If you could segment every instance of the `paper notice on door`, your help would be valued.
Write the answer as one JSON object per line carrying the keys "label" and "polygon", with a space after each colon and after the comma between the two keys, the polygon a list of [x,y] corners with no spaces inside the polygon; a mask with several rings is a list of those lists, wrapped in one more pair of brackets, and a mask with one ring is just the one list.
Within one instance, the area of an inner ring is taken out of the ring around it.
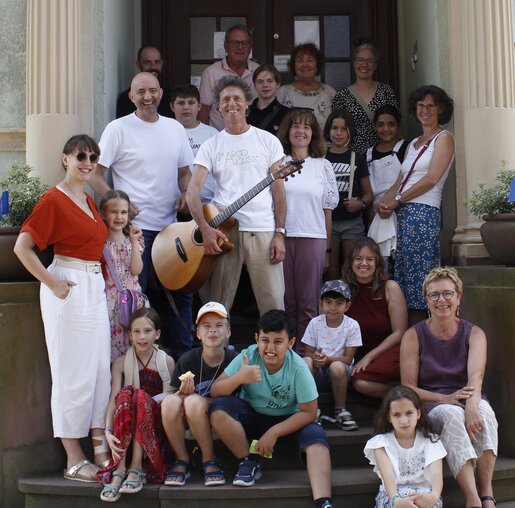
{"label": "paper notice on door", "polygon": [[286,54],[284,55],[274,55],[274,65],[280,73],[281,72],[288,72],[289,68],[288,67],[288,62],[290,58],[290,54]]}

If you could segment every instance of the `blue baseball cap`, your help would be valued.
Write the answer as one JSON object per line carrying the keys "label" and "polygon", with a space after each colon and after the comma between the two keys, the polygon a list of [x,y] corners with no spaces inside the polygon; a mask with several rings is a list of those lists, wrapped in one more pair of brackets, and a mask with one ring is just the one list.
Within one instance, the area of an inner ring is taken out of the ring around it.
{"label": "blue baseball cap", "polygon": [[339,294],[348,301],[352,300],[351,299],[351,292],[349,286],[344,282],[340,280],[330,280],[325,283],[322,288],[320,297],[322,298],[326,293],[333,292]]}

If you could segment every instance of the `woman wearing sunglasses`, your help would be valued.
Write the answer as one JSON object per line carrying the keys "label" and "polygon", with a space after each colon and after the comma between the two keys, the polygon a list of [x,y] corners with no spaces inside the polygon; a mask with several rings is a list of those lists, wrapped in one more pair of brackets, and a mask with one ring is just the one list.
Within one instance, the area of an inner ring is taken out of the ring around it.
{"label": "woman wearing sunglasses", "polygon": [[359,39],[354,44],[352,59],[355,78],[355,82],[348,87],[338,91],[335,96],[332,103],[332,110],[347,111],[352,115],[356,129],[356,133],[349,146],[351,150],[364,155],[368,148],[378,144],[379,140],[374,128],[373,120],[375,111],[382,106],[389,105],[393,106],[398,110],[400,109],[396,95],[390,85],[376,81],[374,76],[379,60],[380,54],[373,42],[367,39]]}
{"label": "woman wearing sunglasses", "polygon": [[[482,390],[487,353],[487,340],[484,332],[478,327],[459,317],[459,307],[464,285],[453,268],[434,268],[423,282],[423,295],[427,302],[429,318],[418,323],[407,331],[402,338],[400,357],[401,383],[414,390],[424,403],[434,430],[439,434],[448,453],[446,459],[450,469],[461,489],[467,507],[495,508],[492,486],[492,478],[498,449],[497,421],[495,415]],[[479,480],[476,488],[475,471]]]}
{"label": "woman wearing sunglasses", "polygon": [[[109,458],[104,434],[105,414],[109,398],[110,382],[110,332],[104,280],[100,263],[103,247],[107,237],[107,230],[92,198],[83,190],[95,170],[100,151],[96,142],[87,135],[78,135],[70,138],[65,144],[62,155],[62,164],[65,171],[65,178],[43,196],[23,225],[14,249],[23,264],[41,283],[40,302],[52,377],[52,393],[51,402],[54,436],[60,438],[67,454],[67,465],[63,475],[68,479],[95,483],[97,467],[86,459],[78,441],[91,431],[96,463],[100,465]],[[47,270],[43,266],[33,249],[36,245],[41,250],[53,244],[55,258]]]}

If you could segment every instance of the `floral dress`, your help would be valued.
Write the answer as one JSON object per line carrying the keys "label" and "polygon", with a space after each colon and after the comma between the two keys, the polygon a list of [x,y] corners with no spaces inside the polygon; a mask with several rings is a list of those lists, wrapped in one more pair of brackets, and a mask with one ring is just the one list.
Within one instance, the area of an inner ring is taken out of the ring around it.
{"label": "floral dress", "polygon": [[[108,310],[111,330],[111,362],[126,353],[130,345],[127,331],[119,324],[118,292],[115,283],[108,269],[108,276],[106,282],[106,290]],[[122,285],[124,289],[142,290],[138,281],[138,276],[132,274],[130,266],[132,247],[129,238],[125,238],[123,241],[119,242],[106,241],[106,245],[114,264]],[[140,252],[144,249],[139,246]]]}

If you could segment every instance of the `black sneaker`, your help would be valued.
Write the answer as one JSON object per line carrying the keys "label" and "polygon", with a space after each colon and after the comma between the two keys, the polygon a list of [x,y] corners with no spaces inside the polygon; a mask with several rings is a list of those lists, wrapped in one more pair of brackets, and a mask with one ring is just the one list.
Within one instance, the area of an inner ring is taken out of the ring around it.
{"label": "black sneaker", "polygon": [[248,487],[254,485],[255,481],[259,479],[261,476],[260,466],[258,462],[247,458],[245,458],[240,462],[238,470],[233,480],[233,485],[237,486],[241,486]]}

